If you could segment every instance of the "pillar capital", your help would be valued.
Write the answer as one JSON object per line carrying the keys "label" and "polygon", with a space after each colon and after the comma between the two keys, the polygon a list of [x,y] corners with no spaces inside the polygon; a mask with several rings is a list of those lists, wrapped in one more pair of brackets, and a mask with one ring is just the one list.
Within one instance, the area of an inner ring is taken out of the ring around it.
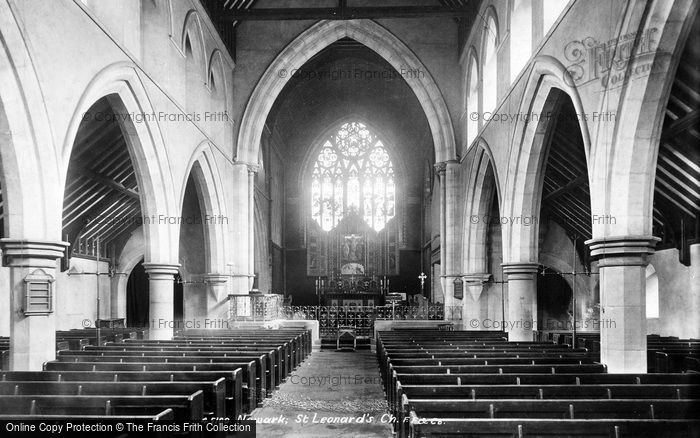
{"label": "pillar capital", "polygon": [[508,280],[515,279],[533,279],[539,268],[539,264],[534,262],[511,262],[509,263],[504,263],[501,265],[503,269],[503,273],[506,275]]}
{"label": "pillar capital", "polygon": [[661,240],[657,237],[651,236],[611,236],[607,237],[590,239],[585,242],[590,248],[592,258],[599,261],[599,266],[646,266],[648,263],[648,259],[655,251],[655,245]]}
{"label": "pillar capital", "polygon": [[237,161],[232,164],[237,167],[241,170],[245,169],[250,175],[257,173],[260,169],[260,165],[256,163],[253,163],[241,161]]}
{"label": "pillar capital", "polygon": [[468,290],[473,302],[477,302],[479,300],[482,293],[484,289],[484,284],[488,282],[492,274],[486,273],[470,273],[468,274],[462,274],[462,277],[465,282],[465,285]]}
{"label": "pillar capital", "polygon": [[467,274],[462,274],[463,279],[467,285],[481,285],[489,281],[491,274],[489,273],[471,273]]}
{"label": "pillar capital", "polygon": [[2,262],[3,266],[18,267],[34,267],[55,268],[55,261],[65,256],[65,250],[71,245],[67,242],[59,241],[52,241],[33,239],[22,239],[4,238],[0,240],[0,247],[2,250]]}
{"label": "pillar capital", "polygon": [[143,263],[144,268],[146,272],[150,278],[154,278],[156,276],[175,276],[179,272],[180,264],[155,263],[149,262],[147,263]]}
{"label": "pillar capital", "polygon": [[227,282],[230,276],[225,274],[209,273],[202,275],[203,280],[208,283],[214,284],[218,284],[225,283]]}
{"label": "pillar capital", "polygon": [[447,163],[445,162],[439,162],[434,164],[434,171],[439,175],[444,174],[444,171],[445,173],[447,167]]}
{"label": "pillar capital", "polygon": [[458,161],[454,160],[445,160],[447,161],[439,162],[434,164],[434,170],[439,176],[444,174],[449,166],[458,165],[459,163]]}

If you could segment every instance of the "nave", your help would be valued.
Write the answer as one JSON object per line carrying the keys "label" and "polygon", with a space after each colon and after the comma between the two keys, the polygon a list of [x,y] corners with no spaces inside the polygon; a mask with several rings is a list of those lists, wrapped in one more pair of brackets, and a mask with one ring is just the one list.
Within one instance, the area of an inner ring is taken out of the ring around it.
{"label": "nave", "polygon": [[[174,429],[161,436],[216,436],[313,437],[338,436],[342,437],[533,436],[657,437],[666,436],[697,436],[700,432],[700,370],[683,368],[639,374],[609,374],[597,351],[556,341],[509,341],[506,332],[449,331],[411,327],[377,332],[375,351],[321,351],[310,330],[250,328],[233,330],[183,331],[170,340],[147,341],[143,330],[120,329],[106,330],[99,335],[92,330],[77,330],[58,334],[60,345],[71,347],[57,351],[57,359],[46,363],[42,372],[1,371],[0,375],[0,420],[39,420],[58,425],[79,421],[115,426],[121,421]],[[651,337],[649,354],[700,358],[700,341]],[[246,420],[255,422],[255,435],[210,434],[215,426],[244,424]]]}

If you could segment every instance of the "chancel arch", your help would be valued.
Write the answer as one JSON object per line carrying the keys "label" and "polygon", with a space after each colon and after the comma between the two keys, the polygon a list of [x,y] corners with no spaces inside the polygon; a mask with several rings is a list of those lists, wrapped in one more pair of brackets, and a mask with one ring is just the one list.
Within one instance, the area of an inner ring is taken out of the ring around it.
{"label": "chancel arch", "polygon": [[419,59],[399,40],[381,25],[369,20],[349,20],[344,22],[334,21],[321,21],[304,32],[284,49],[267,69],[253,92],[243,116],[237,142],[237,160],[246,163],[256,163],[258,149],[266,117],[280,92],[289,78],[285,74],[282,78],[278,72],[283,68],[292,71],[298,69],[315,54],[334,42],[346,37],[355,40],[368,47],[380,55],[396,69],[407,68],[427,72],[417,77],[408,76],[404,78],[416,95],[430,124],[437,162],[455,158],[456,148],[451,119],[444,101],[434,81]]}

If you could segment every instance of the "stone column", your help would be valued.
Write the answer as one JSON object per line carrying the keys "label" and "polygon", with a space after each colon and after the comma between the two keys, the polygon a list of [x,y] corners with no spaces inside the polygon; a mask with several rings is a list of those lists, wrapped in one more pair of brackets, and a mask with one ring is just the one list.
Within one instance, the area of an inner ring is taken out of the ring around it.
{"label": "stone column", "polygon": [[440,282],[443,293],[444,306],[451,305],[452,300],[449,296],[448,286],[445,278],[447,265],[446,261],[447,258],[446,253],[447,249],[446,238],[446,200],[447,184],[445,176],[447,166],[445,162],[435,163],[435,171],[439,181],[440,187],[440,196],[439,200],[440,216]]}
{"label": "stone column", "polygon": [[147,263],[143,263],[144,267],[149,279],[149,316],[151,324],[149,330],[149,338],[156,340],[167,340],[172,339],[175,327],[174,314],[174,280],[175,276],[178,272],[179,264]]}
{"label": "stone column", "polygon": [[206,318],[212,320],[223,320],[228,318],[228,276],[220,274],[206,274],[204,278],[207,284],[207,296],[206,301],[207,309]]}
{"label": "stone column", "polygon": [[[3,253],[3,266],[9,266],[10,308],[4,311],[10,312],[10,349],[9,366],[11,371],[41,371],[43,362],[55,359],[56,325],[54,308],[56,308],[56,286],[54,281],[56,272],[56,261],[64,256],[65,251],[69,244],[65,242],[26,240],[5,238],[0,240]],[[51,291],[51,301],[45,312],[31,314],[27,312],[34,310],[25,308],[26,285],[32,280],[37,280]]]}
{"label": "stone column", "polygon": [[474,274],[465,274],[463,277],[465,284],[465,292],[463,300],[463,319],[465,323],[465,330],[483,330],[483,319],[481,313],[480,297],[484,289],[484,285],[489,279],[491,275],[487,273],[478,273]]}
{"label": "stone column", "polygon": [[233,246],[231,254],[230,272],[232,281],[231,294],[248,294],[252,285],[249,270],[249,247],[250,243],[249,228],[254,225],[250,222],[249,207],[250,200],[249,181],[249,166],[244,163],[236,163],[233,167],[233,186],[232,191],[233,195],[232,204],[235,207],[230,210],[232,239]]}
{"label": "stone column", "polygon": [[458,190],[457,185],[457,172],[459,164],[454,160],[445,161],[444,182],[444,188],[441,193],[444,197],[443,209],[444,215],[444,238],[441,239],[441,245],[445,247],[444,255],[445,295],[445,305],[451,307],[445,311],[446,318],[450,317],[451,319],[458,320],[462,319],[461,313],[464,299],[455,298],[454,284],[455,280],[461,277],[461,270],[456,264],[458,257],[457,250],[459,238],[460,230],[456,222],[457,194]]}
{"label": "stone column", "polygon": [[248,272],[249,276],[248,285],[248,292],[252,289],[254,283],[255,269],[255,254],[254,250],[255,234],[255,176],[258,170],[257,166],[248,165]]}
{"label": "stone column", "polygon": [[110,318],[126,318],[127,306],[126,299],[127,301],[126,292],[126,285],[128,281],[128,274],[123,272],[115,272],[110,283]]}
{"label": "stone column", "polygon": [[508,298],[507,317],[504,323],[504,330],[508,331],[510,341],[531,341],[535,338],[533,332],[537,327],[537,291],[536,276],[539,264],[532,262],[503,263],[503,270],[508,286]]}
{"label": "stone column", "polygon": [[600,322],[601,344],[601,361],[608,366],[608,371],[612,373],[647,373],[646,310],[646,267],[656,244],[659,239],[651,236],[621,236],[617,237],[598,238],[585,241],[591,251],[591,257],[598,262],[600,282],[600,293],[601,307]]}
{"label": "stone column", "polygon": [[689,337],[694,338],[700,338],[700,326],[697,319],[700,314],[700,243],[690,245],[690,271],[689,280],[690,284],[689,297],[689,307],[686,314],[689,323],[688,332]]}

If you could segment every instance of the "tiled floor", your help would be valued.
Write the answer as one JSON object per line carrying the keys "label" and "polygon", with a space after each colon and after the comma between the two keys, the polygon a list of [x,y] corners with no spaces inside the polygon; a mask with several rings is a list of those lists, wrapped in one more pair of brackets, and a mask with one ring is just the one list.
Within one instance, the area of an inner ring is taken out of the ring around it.
{"label": "tiled floor", "polygon": [[[390,437],[392,433],[385,396],[382,387],[375,353],[368,351],[345,352],[323,351],[314,351],[299,368],[292,373],[271,398],[265,400],[263,406],[253,411],[253,417],[257,419],[257,436],[262,438],[273,437]],[[261,421],[274,421],[274,424],[265,424]]]}

